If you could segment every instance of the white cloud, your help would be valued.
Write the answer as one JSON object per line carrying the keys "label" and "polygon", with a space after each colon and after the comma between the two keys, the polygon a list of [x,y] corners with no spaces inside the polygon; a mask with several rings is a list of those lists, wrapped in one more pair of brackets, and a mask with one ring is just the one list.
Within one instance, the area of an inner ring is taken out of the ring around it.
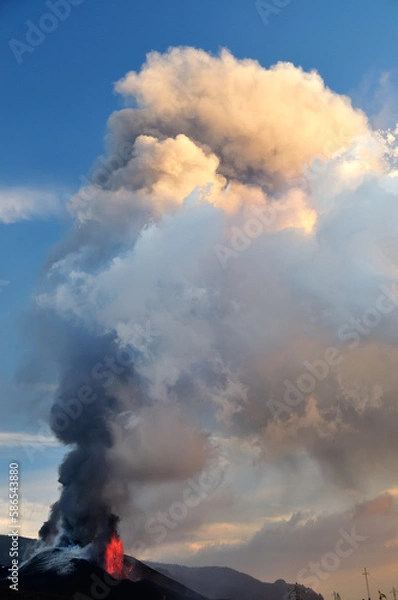
{"label": "white cloud", "polygon": [[60,444],[54,436],[49,436],[37,434],[33,434],[22,432],[0,432],[0,447],[6,448],[4,447],[12,448],[19,447],[24,445],[29,446],[57,446]]}
{"label": "white cloud", "polygon": [[8,224],[24,220],[28,220],[38,218],[44,218],[56,215],[60,213],[62,207],[59,195],[52,192],[19,187],[13,188],[4,188],[0,189],[0,223],[4,223]]}

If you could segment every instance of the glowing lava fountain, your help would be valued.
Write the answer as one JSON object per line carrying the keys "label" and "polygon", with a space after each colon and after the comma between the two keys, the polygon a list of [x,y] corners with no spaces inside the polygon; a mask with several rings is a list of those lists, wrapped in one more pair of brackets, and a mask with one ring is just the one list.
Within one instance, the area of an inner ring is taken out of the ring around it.
{"label": "glowing lava fountain", "polygon": [[105,551],[105,568],[108,573],[114,578],[118,578],[122,577],[123,573],[124,551],[123,541],[114,533]]}

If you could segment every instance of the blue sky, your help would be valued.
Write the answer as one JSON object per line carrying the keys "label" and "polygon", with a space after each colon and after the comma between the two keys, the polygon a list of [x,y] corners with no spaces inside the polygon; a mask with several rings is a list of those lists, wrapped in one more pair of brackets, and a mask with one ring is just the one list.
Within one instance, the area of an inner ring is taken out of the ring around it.
{"label": "blue sky", "polygon": [[[397,70],[397,37],[398,3],[394,0],[337,0],[331,3],[324,0],[292,0],[276,14],[270,15],[268,25],[264,25],[253,0],[203,0],[135,1],[85,0],[70,9],[70,13],[31,53],[25,52],[19,65],[10,45],[11,40],[26,41],[27,20],[37,24],[48,9],[44,0],[16,0],[0,3],[0,63],[1,75],[0,118],[2,134],[0,138],[0,201],[10,189],[29,189],[64,201],[78,188],[97,156],[105,152],[104,140],[107,120],[112,113],[124,106],[122,98],[113,93],[113,84],[131,70],[139,70],[150,50],[164,52],[171,46],[188,45],[216,54],[221,47],[227,47],[237,59],[254,58],[267,68],[279,61],[288,61],[307,70],[316,69],[330,88],[338,93],[352,96],[355,106],[366,108],[368,114],[380,110],[386,92],[379,80],[386,73],[391,74],[387,92],[395,99],[395,81]],[[25,316],[29,308],[37,280],[54,247],[73,227],[64,212],[2,223],[2,209],[0,205],[0,304],[0,387],[7,392],[1,399],[6,408],[2,432],[29,429],[37,432],[37,420],[19,413],[14,380],[23,360],[27,334]],[[53,476],[59,460],[59,450],[50,455],[46,450],[38,462],[26,464],[27,480],[34,477],[37,469],[48,486],[48,498],[56,493],[56,484],[49,483],[48,469]],[[0,447],[0,455],[8,461],[10,451],[9,447]],[[24,453],[16,448],[12,451],[23,459]]]}

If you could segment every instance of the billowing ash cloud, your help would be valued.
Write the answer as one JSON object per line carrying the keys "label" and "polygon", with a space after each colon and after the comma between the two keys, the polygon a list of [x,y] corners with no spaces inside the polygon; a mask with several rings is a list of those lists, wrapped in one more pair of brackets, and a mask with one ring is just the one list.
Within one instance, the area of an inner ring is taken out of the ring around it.
{"label": "billowing ash cloud", "polygon": [[[324,156],[350,142],[351,138],[366,129],[366,121],[363,115],[354,112],[348,99],[337,95],[326,89],[322,80],[316,72],[306,73],[288,63],[281,63],[266,71],[254,60],[238,61],[226,49],[216,58],[204,52],[190,48],[177,48],[164,55],[152,53],[148,56],[147,63],[139,74],[131,72],[115,86],[117,91],[136,100],[138,110],[124,110],[111,117],[110,126],[117,140],[130,141],[138,135],[151,135],[161,140],[183,134],[201,148],[206,148],[215,154],[220,162],[219,173],[242,182],[255,183],[282,178],[300,176],[303,166],[310,164],[315,156]],[[287,101],[291,106],[286,111]]]}
{"label": "billowing ash cloud", "polygon": [[109,121],[108,156],[94,165],[91,182],[70,200],[69,211],[77,221],[74,233],[55,253],[37,302],[39,317],[57,325],[56,357],[60,366],[59,396],[52,410],[53,427],[61,441],[75,446],[60,469],[62,495],[42,533],[48,540],[59,533],[63,542],[83,545],[96,538],[113,515],[133,515],[135,492],[162,482],[184,480],[199,472],[222,453],[223,440],[232,435],[257,449],[258,458],[298,468],[294,456],[307,456],[321,466],[324,478],[333,485],[373,491],[373,477],[387,486],[395,479],[394,463],[398,447],[397,378],[397,246],[394,229],[398,211],[395,134],[371,131],[365,116],[345,99],[326,88],[321,78],[284,62],[266,70],[253,60],[236,60],[226,50],[216,57],[192,48],[176,48],[163,55],[151,53],[140,73],[129,73],[115,86],[131,106],[113,114]]}

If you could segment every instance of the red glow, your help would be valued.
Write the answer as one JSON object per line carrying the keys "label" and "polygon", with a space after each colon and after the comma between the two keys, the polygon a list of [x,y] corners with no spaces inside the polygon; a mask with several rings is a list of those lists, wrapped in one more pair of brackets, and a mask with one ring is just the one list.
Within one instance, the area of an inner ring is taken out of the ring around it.
{"label": "red glow", "polygon": [[123,543],[121,539],[116,536],[114,533],[105,551],[105,568],[108,573],[115,578],[118,578],[122,577],[123,572],[124,550]]}

